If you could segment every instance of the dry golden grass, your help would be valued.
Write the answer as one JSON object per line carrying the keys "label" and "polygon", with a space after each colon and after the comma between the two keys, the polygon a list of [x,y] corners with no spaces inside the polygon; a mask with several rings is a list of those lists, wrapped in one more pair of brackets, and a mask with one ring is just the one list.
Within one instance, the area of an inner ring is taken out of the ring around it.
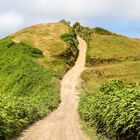
{"label": "dry golden grass", "polygon": [[[121,36],[105,35],[98,35],[94,34],[93,36],[92,34],[92,38],[89,44],[89,47],[87,53],[87,59],[99,59],[97,60],[111,59],[120,61],[136,59],[134,60],[140,60],[140,40],[138,39],[133,39]],[[89,60],[88,61],[89,63]]]}
{"label": "dry golden grass", "polygon": [[140,80],[140,61],[127,61],[125,62],[113,64],[102,66],[97,66],[88,68],[84,71],[82,75],[82,79],[84,80],[85,87],[84,87],[88,92],[92,92],[100,87],[100,85],[109,80],[118,79],[126,80],[132,82],[139,82]]}
{"label": "dry golden grass", "polygon": [[69,32],[69,30],[68,26],[61,22],[56,23],[40,24],[34,25],[32,26],[22,30],[12,35],[15,37],[12,39],[16,42],[22,41],[32,45],[34,47],[39,49],[43,51],[43,52],[46,57],[50,57],[54,55],[57,55],[63,52],[66,48],[66,43],[64,42],[60,39],[60,35],[65,34],[63,33]]}
{"label": "dry golden grass", "polygon": [[30,27],[24,29],[12,35],[15,42],[24,42],[32,46],[33,47],[40,49],[43,53],[45,57],[43,58],[34,58],[34,60],[42,66],[48,69],[52,69],[60,73],[60,75],[64,75],[62,74],[65,73],[66,69],[66,63],[59,59],[58,55],[62,53],[66,50],[68,46],[67,45],[64,41],[60,39],[60,36],[65,33],[69,33],[70,32],[69,27],[68,25],[62,22],[58,22],[56,23],[40,24],[34,25]]}
{"label": "dry golden grass", "polygon": [[[82,77],[84,81],[85,85],[84,89],[85,89],[89,92],[93,92],[93,91],[98,89],[100,85],[109,80],[116,79],[124,79],[133,82],[139,82],[140,80],[140,39],[135,39],[122,36],[107,35],[93,34],[89,44],[87,52],[87,66],[89,66],[89,68],[83,72]],[[113,61],[108,61],[111,60]]]}

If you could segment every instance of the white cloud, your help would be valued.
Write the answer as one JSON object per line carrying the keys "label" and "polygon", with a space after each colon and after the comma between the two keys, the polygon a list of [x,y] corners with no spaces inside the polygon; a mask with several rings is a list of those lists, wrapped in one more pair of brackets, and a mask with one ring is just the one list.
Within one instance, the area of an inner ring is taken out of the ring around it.
{"label": "white cloud", "polygon": [[7,10],[9,6],[9,9],[26,15],[26,16],[43,17],[49,18],[52,17],[60,17],[65,16],[63,17],[80,18],[97,18],[101,17],[110,18],[122,17],[124,18],[131,19],[140,20],[140,7],[139,9],[140,1],[138,0],[26,0],[22,1],[16,0],[5,0],[1,3],[0,7],[3,9],[5,9],[1,7],[5,7]]}
{"label": "white cloud", "polygon": [[[138,0],[26,0],[22,1],[22,2],[18,0],[14,0],[13,6],[17,11],[24,13],[27,15],[32,16],[49,17],[47,18],[54,17],[61,17],[80,18],[98,18],[102,17],[109,18],[117,18],[121,17],[125,18],[130,19],[140,20],[140,7],[139,9],[140,1]],[[11,0],[6,0],[9,1]]]}
{"label": "white cloud", "polygon": [[23,20],[23,18],[19,15],[15,13],[11,12],[3,14],[0,14],[0,35],[3,34],[7,33],[5,32],[10,32],[11,33],[18,29],[22,26]]}
{"label": "white cloud", "polygon": [[138,0],[127,0],[129,1],[126,0],[127,6],[125,10],[126,17],[132,20],[139,21],[140,21],[140,6],[139,8],[140,4],[140,1]]}
{"label": "white cloud", "polygon": [[[103,20],[109,23],[109,22],[122,20],[125,22],[129,21],[136,22],[140,22],[140,10],[139,6],[140,4],[140,0],[22,0],[24,1],[18,0],[0,0],[0,32],[5,30],[6,31],[13,29],[16,29],[22,25],[25,26],[43,21],[44,22],[50,21],[58,19],[65,18],[71,21],[78,20],[82,21],[84,23],[88,23],[86,22],[90,20],[97,22],[97,23],[102,21]],[[23,18],[24,16],[24,22],[23,20],[22,16]],[[2,14],[5,13],[4,15]]]}
{"label": "white cloud", "polygon": [[5,14],[0,14],[0,28],[2,26],[4,28],[12,28],[10,27],[11,25],[12,27],[13,28],[18,27],[21,25],[22,21],[21,15],[20,17],[18,14],[12,13],[7,13]]}

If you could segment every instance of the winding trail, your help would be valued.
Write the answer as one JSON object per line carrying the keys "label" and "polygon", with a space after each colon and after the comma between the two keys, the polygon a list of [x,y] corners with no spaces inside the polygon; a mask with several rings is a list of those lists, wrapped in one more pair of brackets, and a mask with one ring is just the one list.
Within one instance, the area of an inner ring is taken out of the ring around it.
{"label": "winding trail", "polygon": [[77,112],[78,98],[76,90],[76,86],[77,86],[80,80],[80,75],[83,70],[84,70],[85,66],[85,62],[87,45],[85,41],[82,38],[78,37],[79,45],[78,44],[79,51],[79,55],[75,64],[65,75],[61,83],[61,99],[62,101],[59,107],[53,112],[48,116],[42,120],[39,121],[32,126],[30,127],[22,133],[20,137],[15,139],[16,140],[88,140],[88,139],[83,132],[79,123],[79,117]]}

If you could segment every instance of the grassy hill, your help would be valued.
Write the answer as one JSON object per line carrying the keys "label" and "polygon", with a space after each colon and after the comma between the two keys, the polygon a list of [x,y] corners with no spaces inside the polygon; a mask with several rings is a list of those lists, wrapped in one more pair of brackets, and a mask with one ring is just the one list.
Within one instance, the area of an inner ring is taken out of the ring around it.
{"label": "grassy hill", "polygon": [[32,46],[41,50],[42,50],[44,57],[45,55],[44,59],[37,59],[36,61],[41,65],[46,67],[51,68],[51,67],[57,71],[59,70],[61,71],[65,71],[64,66],[65,68],[65,62],[59,60],[57,56],[66,51],[67,47],[68,47],[66,43],[61,39],[60,38],[61,35],[65,33],[69,33],[70,32],[69,27],[66,23],[60,22],[56,23],[54,23],[42,24],[34,25],[25,29],[22,30],[12,35],[13,39],[15,42],[19,42],[21,41],[26,43]]}
{"label": "grassy hill", "polygon": [[[88,85],[89,89],[88,88],[85,90],[92,90],[91,87],[94,89],[98,89],[99,86],[106,81],[114,79],[123,79],[131,81],[138,82],[140,79],[140,73],[139,75],[140,67],[140,40],[138,39],[129,38],[122,35],[117,34],[98,27],[94,28],[80,27],[82,29],[79,29],[78,34],[79,34],[88,41],[87,58],[86,63],[87,69],[83,72],[82,76],[85,81],[86,81],[85,84]],[[84,36],[88,34],[88,38],[84,37]]]}
{"label": "grassy hill", "polygon": [[[78,54],[76,33],[86,40],[88,44],[86,64],[87,68],[82,74],[83,83],[82,84],[82,92],[86,94],[81,97],[79,106],[80,110],[80,114],[86,122],[94,124],[92,118],[89,120],[85,118],[94,115],[95,109],[99,109],[100,105],[105,103],[104,108],[109,104],[114,110],[113,106],[118,106],[125,101],[129,100],[130,110],[132,110],[138,114],[137,110],[133,109],[136,104],[139,108],[138,102],[132,104],[139,96],[139,87],[134,84],[130,85],[126,84],[126,86],[121,82],[115,82],[103,85],[106,82],[118,79],[139,83],[140,79],[140,39],[134,39],[123,36],[98,27],[94,28],[82,27],[79,23],[75,23],[73,28],[65,21],[63,20],[57,23],[41,24],[31,26],[16,33],[10,36],[0,40],[0,118],[0,139],[6,140],[17,134],[22,130],[35,121],[45,116],[56,108],[60,102],[60,81],[65,73],[74,63]],[[99,138],[94,135],[93,129],[85,128],[92,136],[94,140]],[[109,90],[107,97],[102,90],[99,95],[94,93],[103,88],[108,91]],[[117,126],[119,126],[123,129],[122,125],[126,125],[129,121],[129,115],[127,115],[128,121],[124,124],[120,121],[117,122]],[[122,100],[118,100],[116,105],[116,99],[120,95],[116,93],[123,93],[121,97]],[[130,114],[130,119],[133,115],[122,107],[122,112],[127,112],[126,114]],[[127,97],[124,91],[128,91],[130,99],[123,97]],[[112,140],[116,133],[114,129],[113,136],[110,134]],[[97,111],[96,117],[100,113],[104,112],[104,110],[100,112]],[[111,118],[116,115],[110,113]],[[110,103],[110,98],[115,102]],[[122,118],[126,116],[122,113]],[[107,133],[109,132],[110,128],[108,127]],[[130,93],[134,93],[133,97]],[[103,84],[102,88],[99,87]],[[96,98],[98,102],[95,102]],[[95,108],[91,108],[93,105]],[[109,109],[105,111],[110,111]],[[101,137],[101,139],[106,139]]]}
{"label": "grassy hill", "polygon": [[89,92],[97,90],[100,86],[100,85],[109,80],[118,79],[127,80],[133,82],[139,82],[140,80],[140,73],[139,75],[140,69],[140,61],[125,61],[127,62],[123,62],[115,64],[111,64],[103,66],[97,66],[89,68],[82,73],[82,78],[85,82],[87,88],[85,89]]}
{"label": "grassy hill", "polygon": [[110,63],[121,62],[127,60],[125,61],[131,60],[133,61],[140,60],[140,43],[138,40],[132,39],[125,37],[118,36],[112,35],[106,35],[92,34],[91,40],[89,43],[89,47],[87,53],[87,63],[92,65],[101,64]]}
{"label": "grassy hill", "polygon": [[61,40],[60,37],[62,34],[70,32],[69,31],[69,26],[61,22],[57,22],[59,23],[54,23],[42,24],[34,25],[25,29],[22,30],[12,35],[14,38],[12,39],[16,42],[20,41],[25,42],[30,45],[43,51],[43,53],[46,57],[50,57],[54,55],[57,55],[65,51],[66,47],[66,43]]}
{"label": "grassy hill", "polygon": [[[140,114],[140,108],[134,108],[134,104],[139,106],[139,86],[135,86],[140,82],[140,40],[126,37],[109,31],[100,27],[94,28],[83,27],[77,24],[75,28],[77,33],[81,36],[86,40],[88,44],[86,66],[87,66],[86,70],[82,73],[82,77],[83,81],[81,87],[83,95],[81,96],[78,109],[81,117],[87,124],[84,128],[90,137],[94,140],[98,139],[103,140],[109,139],[114,140],[118,139],[123,140],[139,139],[138,130],[139,119],[137,119]],[[126,80],[126,83],[118,80]],[[130,85],[127,83],[131,83]],[[132,110],[134,109],[134,113]],[[104,83],[109,82],[106,84]]]}
{"label": "grassy hill", "polygon": [[[63,21],[57,23],[41,24],[32,26],[27,28],[1,40],[0,41],[0,97],[0,139],[6,140],[11,138],[30,124],[39,119],[45,116],[52,111],[59,105],[60,101],[60,81],[65,72],[72,66],[75,60],[78,53],[78,49],[74,46],[71,45],[76,39],[75,33],[67,23]],[[68,41],[62,41],[61,36],[67,34],[70,37]],[[69,53],[69,58],[63,56],[63,55]],[[69,59],[72,61],[69,64]],[[70,52],[74,50],[74,53]]]}

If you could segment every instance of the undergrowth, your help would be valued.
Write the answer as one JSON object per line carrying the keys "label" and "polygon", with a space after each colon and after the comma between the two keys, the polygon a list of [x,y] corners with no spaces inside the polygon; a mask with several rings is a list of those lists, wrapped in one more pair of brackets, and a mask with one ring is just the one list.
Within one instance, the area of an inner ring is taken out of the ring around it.
{"label": "undergrowth", "polygon": [[85,121],[92,127],[96,127],[97,129],[97,133],[101,133],[105,135],[112,140],[112,139],[119,140],[139,140],[140,138],[140,118],[139,120],[140,112],[140,85],[133,83],[129,83],[119,80],[113,80],[113,81],[106,83],[102,85],[97,93],[90,93],[82,95],[81,96],[79,106],[79,111],[81,118]]}

